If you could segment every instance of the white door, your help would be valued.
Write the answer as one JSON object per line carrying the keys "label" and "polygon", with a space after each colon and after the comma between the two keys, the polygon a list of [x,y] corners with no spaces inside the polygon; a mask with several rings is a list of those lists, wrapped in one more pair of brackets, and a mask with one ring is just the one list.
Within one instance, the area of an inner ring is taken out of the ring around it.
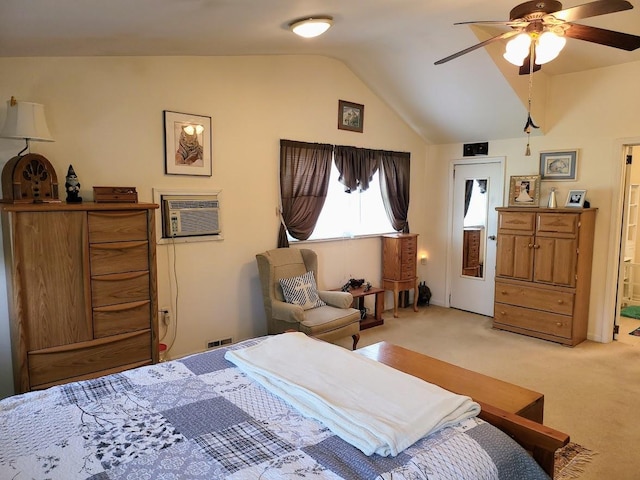
{"label": "white door", "polygon": [[497,214],[495,208],[502,206],[504,186],[503,158],[494,159],[486,158],[454,162],[453,167],[454,176],[453,185],[451,248],[449,256],[450,272],[450,307],[489,316],[494,314],[494,287],[496,256]]}

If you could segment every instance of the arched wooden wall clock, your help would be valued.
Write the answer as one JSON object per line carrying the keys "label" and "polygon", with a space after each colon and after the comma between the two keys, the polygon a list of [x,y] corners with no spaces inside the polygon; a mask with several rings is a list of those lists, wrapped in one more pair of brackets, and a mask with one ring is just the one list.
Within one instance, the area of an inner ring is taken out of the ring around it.
{"label": "arched wooden wall clock", "polygon": [[42,155],[29,153],[25,155],[19,155],[10,159],[4,167],[1,176],[3,196],[2,201],[6,203],[43,203],[60,202],[58,195],[58,183],[55,171],[50,162]]}

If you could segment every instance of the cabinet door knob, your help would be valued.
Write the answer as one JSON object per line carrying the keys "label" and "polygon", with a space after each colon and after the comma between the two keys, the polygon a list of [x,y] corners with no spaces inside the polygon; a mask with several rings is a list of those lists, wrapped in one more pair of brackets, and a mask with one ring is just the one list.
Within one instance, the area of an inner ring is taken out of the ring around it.
{"label": "cabinet door knob", "polygon": [[534,245],[530,243],[529,245],[528,243],[528,248],[532,248]]}
{"label": "cabinet door knob", "polygon": [[533,246],[534,249],[539,249],[540,247],[540,246],[536,244],[536,245]]}

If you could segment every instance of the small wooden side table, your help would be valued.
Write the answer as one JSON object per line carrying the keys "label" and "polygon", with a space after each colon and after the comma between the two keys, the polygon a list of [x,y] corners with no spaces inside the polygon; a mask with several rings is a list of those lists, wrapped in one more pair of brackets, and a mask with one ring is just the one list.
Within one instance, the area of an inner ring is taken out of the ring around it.
{"label": "small wooden side table", "polygon": [[383,324],[384,322],[382,315],[384,308],[384,289],[376,287],[372,287],[365,291],[364,287],[357,288],[351,289],[348,292],[354,297],[353,308],[364,309],[364,300],[366,295],[375,295],[375,307],[373,315],[367,314],[365,318],[360,320],[360,329],[362,330]]}
{"label": "small wooden side table", "polygon": [[413,309],[416,313],[418,310],[417,306],[418,292],[418,278],[416,277],[406,280],[391,280],[383,279],[383,290],[392,290],[394,294],[394,317],[398,318],[398,302],[399,292],[414,289],[414,296]]}

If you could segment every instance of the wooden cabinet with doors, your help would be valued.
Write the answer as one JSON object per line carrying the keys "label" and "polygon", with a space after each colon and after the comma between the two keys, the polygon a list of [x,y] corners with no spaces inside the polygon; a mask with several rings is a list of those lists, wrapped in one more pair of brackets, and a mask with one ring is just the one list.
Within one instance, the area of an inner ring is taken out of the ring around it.
{"label": "wooden cabinet with doors", "polygon": [[414,290],[414,295],[413,310],[417,311],[418,284],[417,277],[417,234],[399,234],[382,235],[382,288],[386,290],[392,290],[394,294],[394,317],[398,317],[397,311],[398,307],[398,297],[401,291]]}
{"label": "wooden cabinet with doors", "polygon": [[498,228],[494,320],[493,327],[558,342],[573,346],[585,340],[587,335],[592,259],[596,209],[498,208]]}
{"label": "wooden cabinet with doors", "polygon": [[101,376],[158,361],[157,328],[157,303],[154,204],[62,203],[58,204],[19,204],[2,206],[5,237],[5,263],[10,276],[10,325],[15,386],[17,392],[39,389],[56,384]]}

